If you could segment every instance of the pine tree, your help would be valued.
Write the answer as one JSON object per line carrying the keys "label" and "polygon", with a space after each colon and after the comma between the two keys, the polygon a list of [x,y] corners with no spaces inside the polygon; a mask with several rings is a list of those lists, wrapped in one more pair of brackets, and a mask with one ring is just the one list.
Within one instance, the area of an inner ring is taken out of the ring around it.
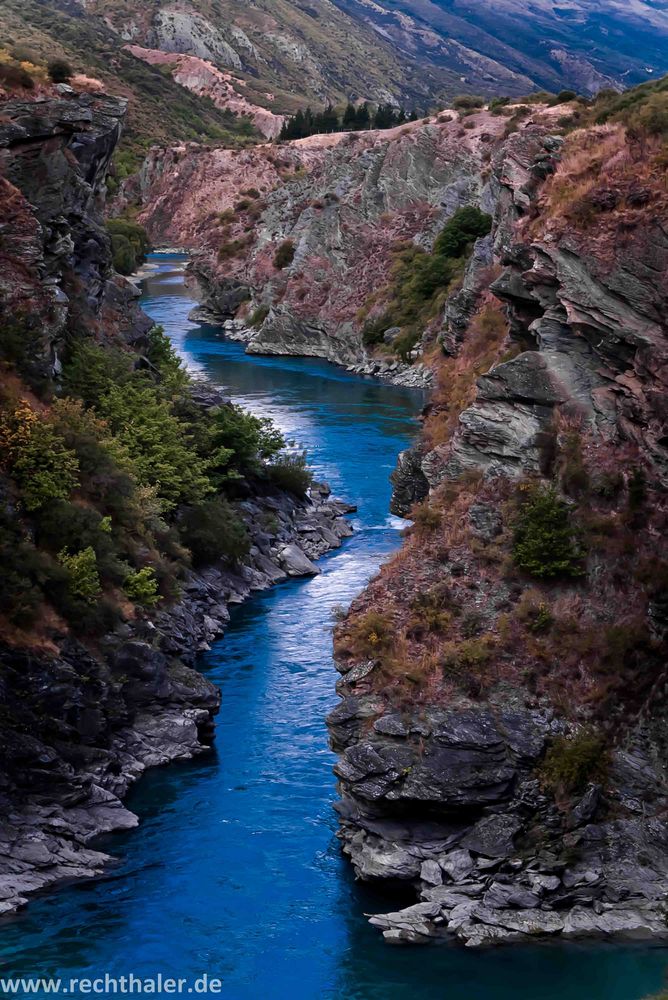
{"label": "pine tree", "polygon": [[322,122],[323,126],[322,131],[326,133],[337,131],[339,127],[339,119],[331,103],[329,103],[322,114]]}
{"label": "pine tree", "polygon": [[357,108],[355,116],[355,128],[358,130],[364,130],[369,128],[371,123],[371,119],[368,102],[365,102]]}
{"label": "pine tree", "polygon": [[349,102],[344,112],[342,122],[343,130],[348,131],[352,130],[356,128],[356,110],[355,105],[351,102]]}

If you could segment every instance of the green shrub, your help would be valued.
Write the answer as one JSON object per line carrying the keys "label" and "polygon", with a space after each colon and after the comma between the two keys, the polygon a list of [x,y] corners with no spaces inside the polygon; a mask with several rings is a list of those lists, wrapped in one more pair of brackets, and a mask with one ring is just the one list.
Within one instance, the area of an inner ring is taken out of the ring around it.
{"label": "green shrub", "polygon": [[214,486],[221,487],[229,480],[238,479],[248,474],[261,472],[263,463],[277,455],[285,445],[284,438],[269,419],[257,417],[232,404],[228,404],[210,412],[202,429],[201,452],[206,456],[208,475]]}
{"label": "green shrub", "polygon": [[545,785],[557,794],[576,794],[582,792],[589,782],[601,782],[605,780],[609,763],[607,747],[603,736],[591,731],[582,731],[573,737],[559,737],[554,739],[547,752],[541,768],[541,775]]}
{"label": "green shrub", "polygon": [[28,511],[35,511],[50,501],[67,498],[79,482],[78,475],[79,467],[77,458],[47,419],[38,415],[24,400],[0,414],[0,446],[3,464],[21,490],[23,504]]}
{"label": "green shrub", "polygon": [[268,315],[270,310],[269,304],[260,304],[252,313],[249,318],[249,326],[256,329],[260,327]]}
{"label": "green shrub", "polygon": [[456,96],[452,102],[452,107],[457,110],[474,110],[484,107],[485,103],[484,97],[475,95],[464,94]]}
{"label": "green shrub", "polygon": [[230,504],[220,496],[203,501],[185,510],[179,523],[179,529],[182,540],[191,552],[194,564],[199,566],[213,563],[221,559],[237,562],[243,559],[248,553],[250,544],[247,530]]}
{"label": "green shrub", "polygon": [[50,370],[44,340],[43,330],[35,317],[15,315],[10,318],[4,316],[0,322],[0,358],[16,369],[29,386],[39,393],[43,392],[50,382]]}
{"label": "green shrub", "polygon": [[50,78],[54,83],[66,83],[71,79],[74,74],[72,67],[65,60],[59,59],[54,59],[48,63],[47,71]]}
{"label": "green shrub", "polygon": [[123,588],[128,597],[134,602],[149,607],[156,605],[160,599],[158,592],[158,585],[153,567],[146,566],[135,572],[131,572],[124,581]]}
{"label": "green shrub", "polygon": [[289,239],[282,242],[277,249],[273,261],[274,267],[280,270],[289,266],[294,260],[296,249],[293,241]]}
{"label": "green shrub", "polygon": [[0,63],[0,85],[9,89],[20,88],[30,90],[34,89],[35,83],[33,77],[24,68],[17,64],[7,63]]}
{"label": "green shrub", "polygon": [[337,648],[359,658],[376,656],[391,647],[395,636],[395,629],[393,623],[389,617],[382,613],[374,611],[370,611],[355,620],[337,637]]}
{"label": "green shrub", "polygon": [[230,242],[224,242],[219,246],[218,253],[218,259],[221,261],[231,259],[239,255],[248,243],[247,239],[236,239]]}
{"label": "green shrub", "polygon": [[205,461],[193,452],[185,424],[181,423],[172,412],[169,402],[161,398],[155,387],[148,383],[130,382],[125,385],[112,385],[100,402],[99,411],[108,422],[111,431],[125,447],[134,464],[141,482],[154,487],[168,510],[181,503],[197,502],[213,489],[207,477]]}
{"label": "green shrub", "polygon": [[576,543],[568,509],[552,487],[533,486],[524,488],[524,494],[516,520],[513,548],[514,561],[520,569],[539,578],[576,577],[583,575],[583,553]]}
{"label": "green shrub", "polygon": [[438,255],[453,258],[458,258],[463,254],[469,245],[479,238],[486,235],[490,232],[492,224],[491,216],[483,212],[477,206],[465,206],[454,213],[437,238],[434,245],[434,253]]}
{"label": "green shrub", "polygon": [[406,362],[410,361],[411,352],[419,341],[425,325],[437,315],[443,304],[444,297],[454,281],[464,270],[464,257],[475,240],[490,231],[492,219],[474,206],[467,206],[454,213],[435,241],[432,253],[428,253],[411,243],[404,244],[397,248],[392,270],[391,300],[383,314],[365,324],[362,331],[362,338],[366,347],[382,343],[384,331],[396,325],[402,332],[393,341],[392,350]]}
{"label": "green shrub", "polygon": [[106,221],[106,226],[111,238],[112,252],[112,261],[114,269],[124,275],[131,275],[144,262],[150,243],[145,229],[138,224],[127,219],[117,218]]}
{"label": "green shrub", "polygon": [[271,480],[278,488],[292,493],[300,497],[305,496],[312,482],[312,474],[308,468],[306,454],[286,455],[276,459],[266,467]]}
{"label": "green shrub", "polygon": [[639,125],[653,135],[668,136],[668,93],[658,93],[652,95],[647,101],[644,106],[637,114],[637,121]]}
{"label": "green shrub", "polygon": [[0,613],[6,616],[11,623],[20,628],[30,627],[34,623],[42,598],[39,577],[42,567],[39,553],[24,534],[18,521],[3,504],[0,508],[0,559],[2,567],[2,585],[0,589]]}
{"label": "green shrub", "polygon": [[101,594],[101,587],[95,552],[91,545],[72,554],[68,553],[67,549],[63,549],[58,555],[58,560],[68,573],[68,590],[73,597],[78,598],[87,603],[94,603]]}
{"label": "green shrub", "polygon": [[575,91],[569,89],[560,91],[557,95],[557,103],[563,103],[570,102],[576,100],[578,95]]}
{"label": "green shrub", "polygon": [[97,407],[112,385],[122,386],[130,379],[133,369],[134,357],[127,352],[114,348],[105,348],[88,340],[74,344],[63,368],[62,383],[65,394],[79,398],[88,406]]}

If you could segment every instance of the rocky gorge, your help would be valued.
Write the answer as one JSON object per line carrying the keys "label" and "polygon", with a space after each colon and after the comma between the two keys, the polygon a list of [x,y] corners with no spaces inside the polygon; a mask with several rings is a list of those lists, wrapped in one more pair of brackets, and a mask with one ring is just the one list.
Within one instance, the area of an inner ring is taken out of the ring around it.
{"label": "rocky gorge", "polygon": [[[77,636],[58,617],[47,620],[46,630],[27,638],[3,618],[0,692],[2,728],[0,743],[0,795],[4,807],[0,833],[0,913],[11,913],[37,891],[58,882],[99,874],[111,859],[88,845],[99,834],[135,826],[137,818],[121,804],[128,789],[147,768],[201,754],[209,748],[221,693],[194,668],[197,657],[223,632],[229,619],[228,606],[289,577],[318,574],[314,561],[353,532],[345,516],[355,508],[332,498],[326,484],[313,484],[304,498],[259,480],[237,507],[250,541],[248,557],[240,566],[221,563],[184,572],[179,597],[163,609],[126,616],[113,631],[94,638]],[[125,103],[103,95],[78,95],[64,87],[61,96],[4,103],[0,139],[3,174],[2,306],[6,316],[15,316],[31,346],[27,357],[16,347],[17,370],[5,373],[9,390],[17,381],[22,393],[33,399],[33,387],[60,376],[62,355],[76,335],[108,343],[120,342],[142,351],[152,322],[138,306],[134,286],[112,271],[109,237],[102,222],[106,173],[124,121]],[[229,399],[201,380],[189,388],[191,404],[203,412],[229,406]],[[8,518],[16,517],[19,506],[7,477],[3,476],[3,504]],[[14,344],[6,319],[4,351]]]}
{"label": "rocky gorge", "polygon": [[[389,943],[460,942],[470,947],[507,942],[600,937],[665,942],[668,883],[665,717],[666,677],[666,451],[665,410],[666,202],[661,141],[618,118],[576,130],[562,124],[567,107],[538,106],[513,123],[484,109],[462,117],[450,112],[383,133],[341,134],[237,150],[188,145],[150,151],[139,175],[121,187],[116,206],[134,204],[153,238],[192,249],[191,279],[206,312],[252,354],[309,355],[393,382],[433,385],[418,445],[403,454],[395,474],[394,512],[413,521],[402,546],[338,623],[335,639],[340,704],[328,718],[339,786],[340,839],[358,877],[414,903],[370,918]],[[139,613],[94,641],[73,638],[58,620],[49,624],[49,644],[23,650],[11,642],[2,653],[3,756],[2,909],[9,913],[33,892],[57,881],[100,872],[109,859],[89,846],[94,835],[136,824],[121,799],[145,768],[199,754],[209,746],[220,694],[194,667],[196,658],[226,626],[230,605],[287,577],[318,572],[313,561],[349,535],[348,507],[315,483],[306,499],[252,480],[236,506],[250,536],[249,558],[241,567],[217,565],[184,573],[179,601]],[[0,290],[11,311],[28,301],[41,337],[38,375],[57,379],[72,329],[134,345],[148,370],[148,326],[127,283],[113,274],[100,212],[107,168],[124,109],[116,101],[64,92],[48,101],[6,106],[2,135],[10,240],[1,246],[12,278]],[[472,243],[418,342],[404,359],[364,342],[366,321],[381,318],[396,275],[396,247],[432,254],[445,224],[468,206],[491,215],[491,232]],[[198,412],[219,409],[230,402],[206,383],[187,390]]]}
{"label": "rocky gorge", "polygon": [[[466,129],[452,112],[386,131],[321,135],[278,145],[260,145],[244,151],[214,150],[193,146],[153,150],[146,159],[139,178],[123,194],[139,204],[139,219],[157,243],[193,248],[191,270],[195,291],[208,315],[218,322],[228,322],[227,333],[245,341],[249,353],[312,355],[396,381],[429,384],[430,373],[418,363],[411,368],[391,350],[380,356],[370,354],[363,342],[363,325],[379,315],[399,246],[430,247],[444,223],[460,206],[485,200],[484,174],[495,144],[503,134],[506,119],[483,112],[467,118]],[[210,209],[202,212],[203,197]]]}
{"label": "rocky gorge", "polygon": [[[391,944],[459,941],[467,946],[588,937],[665,941],[668,884],[665,731],[665,506],[666,208],[659,167],[640,167],[634,137],[617,123],[562,136],[537,121],[496,148],[485,198],[494,211],[494,230],[471,257],[463,284],[444,309],[435,392],[427,408],[422,441],[402,457],[395,475],[394,510],[416,520],[402,549],[355,604],[336,635],[341,703],[328,718],[340,791],[341,842],[358,878],[390,887],[413,887],[416,903],[369,918]],[[572,540],[574,564],[549,567],[559,525]],[[552,513],[527,520],[542,502]],[[530,538],[536,561],[522,558]],[[635,482],[642,482],[637,508]]]}

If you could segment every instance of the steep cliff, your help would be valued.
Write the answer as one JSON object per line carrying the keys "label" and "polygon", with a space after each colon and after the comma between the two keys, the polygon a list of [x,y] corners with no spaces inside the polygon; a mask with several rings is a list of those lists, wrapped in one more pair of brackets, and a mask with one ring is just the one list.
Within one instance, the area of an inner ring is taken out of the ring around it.
{"label": "steep cliff", "polygon": [[112,271],[110,242],[100,214],[108,167],[120,136],[127,103],[120,99],[86,94],[77,97],[53,98],[36,101],[9,100],[3,104],[0,128],[0,167],[2,174],[3,271],[0,289],[4,307],[13,324],[28,316],[40,344],[30,363],[48,376],[57,371],[66,331],[93,329],[112,339],[121,336],[129,340],[146,332],[150,324],[133,302],[135,293],[129,284]]}
{"label": "steep cliff", "polygon": [[359,878],[414,887],[416,905],[370,919],[390,943],[456,940],[472,946],[544,936],[666,938],[665,901],[668,890],[668,826],[666,822],[666,443],[666,194],[662,178],[666,144],[660,127],[616,124],[590,126],[564,138],[538,123],[512,135],[494,154],[487,196],[495,205],[492,270],[488,244],[479,243],[461,289],[444,310],[436,384],[418,449],[404,456],[396,475],[395,510],[413,517],[403,548],[355,604],[336,637],[341,703],[328,718],[340,787],[341,842]]}
{"label": "steep cliff", "polygon": [[11,912],[31,894],[57,881],[99,873],[109,858],[87,846],[96,834],[137,824],[120,802],[130,785],[149,767],[205,752],[210,744],[221,693],[194,669],[196,657],[227,626],[228,605],[288,577],[318,573],[313,560],[351,534],[346,505],[330,498],[328,487],[311,485],[303,465],[286,457],[269,468],[268,455],[279,458],[282,442],[274,428],[242,412],[209,386],[191,382],[137,303],[134,286],[112,271],[110,242],[102,217],[107,172],[121,129],[126,103],[103,95],[76,95],[67,88],[63,95],[4,102],[0,124],[0,308],[4,319],[0,333],[0,721],[0,913]]}
{"label": "steep cliff", "polygon": [[[369,358],[363,334],[366,322],[380,316],[385,299],[390,293],[398,254],[407,248],[429,249],[445,223],[461,206],[484,201],[486,166],[507,125],[506,118],[483,111],[466,118],[466,128],[452,112],[385,131],[320,135],[275,146],[266,145],[243,151],[209,150],[194,146],[152,151],[141,172],[141,221],[156,240],[196,247],[192,267],[205,306],[220,320],[236,318],[242,322],[230,325],[230,333],[246,341],[251,352],[317,355],[342,364],[362,364]],[[396,353],[381,350],[372,360],[377,373],[404,371]]]}

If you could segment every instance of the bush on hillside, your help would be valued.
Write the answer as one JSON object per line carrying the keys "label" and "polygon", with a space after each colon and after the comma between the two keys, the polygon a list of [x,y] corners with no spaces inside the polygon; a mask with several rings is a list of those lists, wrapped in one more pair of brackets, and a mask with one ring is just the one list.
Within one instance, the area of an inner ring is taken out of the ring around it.
{"label": "bush on hillside", "polygon": [[483,212],[476,206],[465,206],[458,210],[445,225],[434,244],[434,253],[438,255],[453,258],[459,258],[467,248],[471,244],[477,239],[488,234],[491,230],[492,222],[491,216]]}
{"label": "bush on hillside", "polygon": [[221,559],[237,562],[243,559],[248,553],[250,544],[248,534],[244,525],[230,504],[223,497],[215,497],[194,505],[185,510],[179,522],[179,530],[182,540],[192,554],[193,563],[198,566],[214,563]]}
{"label": "bush on hillside", "polygon": [[540,486],[531,486],[523,488],[523,497],[515,524],[513,555],[515,563],[520,569],[538,578],[577,577],[583,575],[583,554],[576,542],[567,506],[552,487]]}
{"label": "bush on hillside", "polygon": [[73,346],[63,368],[62,383],[65,394],[82,400],[87,407],[98,407],[102,398],[112,385],[122,386],[128,382],[132,374],[135,358],[129,353],[115,348],[103,347],[89,340],[83,340]]}
{"label": "bush on hillside", "polygon": [[111,238],[112,252],[112,261],[114,269],[125,276],[130,275],[144,262],[150,243],[145,229],[137,223],[124,219],[118,218],[108,220],[106,226]]}
{"label": "bush on hillside", "polygon": [[456,110],[474,110],[484,107],[485,103],[484,97],[476,95],[465,94],[456,96],[452,102],[452,107]]}
{"label": "bush on hillside", "polygon": [[206,462],[193,452],[188,435],[188,427],[177,419],[172,412],[169,401],[162,399],[156,387],[148,382],[133,381],[122,386],[113,384],[100,402],[99,411],[109,425],[112,432],[125,447],[136,468],[140,482],[155,487],[166,511],[181,503],[199,502],[213,487],[206,476]]}
{"label": "bush on hillside", "polygon": [[605,780],[608,763],[608,755],[604,737],[594,732],[584,731],[571,738],[558,736],[552,743],[546,754],[541,770],[544,783],[556,794],[575,794],[583,792],[588,782],[600,782]]}
{"label": "bush on hillside", "polygon": [[34,89],[35,83],[33,77],[21,65],[10,63],[0,63],[0,86],[10,89],[20,88],[30,90]]}
{"label": "bush on hillside", "polygon": [[125,579],[123,588],[127,596],[135,603],[150,607],[156,605],[160,599],[158,592],[158,583],[155,577],[155,573],[152,567],[147,566],[135,572],[131,572]]}
{"label": "bush on hillside", "polygon": [[57,83],[66,83],[71,79],[74,74],[72,67],[65,60],[59,59],[54,59],[48,63],[47,71],[52,82]]}
{"label": "bush on hillside", "polygon": [[22,401],[0,412],[0,450],[2,454],[2,464],[20,488],[23,504],[28,511],[36,511],[51,500],[66,499],[78,483],[79,464],[76,455],[67,448],[63,439],[48,420],[35,412],[26,401]]}
{"label": "bush on hillside", "polygon": [[101,587],[95,552],[91,545],[71,554],[64,548],[58,555],[58,560],[68,573],[68,590],[72,596],[90,604],[95,603],[101,592]]}
{"label": "bush on hillside", "polygon": [[273,262],[276,269],[283,269],[289,266],[293,261],[295,256],[296,250],[293,240],[287,239],[281,243],[276,251]]}
{"label": "bush on hillside", "polygon": [[312,474],[308,467],[305,453],[298,455],[286,455],[273,461],[267,468],[268,475],[273,483],[280,489],[288,491],[299,497],[305,496],[312,482]]}

